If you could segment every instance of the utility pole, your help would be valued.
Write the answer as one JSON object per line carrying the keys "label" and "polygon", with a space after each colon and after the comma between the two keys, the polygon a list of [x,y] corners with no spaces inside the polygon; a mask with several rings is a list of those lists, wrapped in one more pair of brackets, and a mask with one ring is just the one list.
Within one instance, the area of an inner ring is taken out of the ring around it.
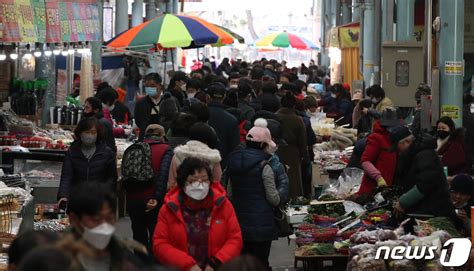
{"label": "utility pole", "polygon": [[440,20],[440,33],[438,54],[439,58],[440,76],[440,94],[441,116],[450,116],[455,122],[457,127],[462,127],[463,83],[463,76],[464,30],[464,0],[439,0]]}
{"label": "utility pole", "polygon": [[374,40],[375,24],[375,1],[379,0],[365,0],[363,10],[363,42],[363,76],[366,88],[371,85],[371,80],[374,75],[374,68],[376,64],[375,54],[375,50],[374,46],[375,44]]}
{"label": "utility pole", "polygon": [[396,35],[397,41],[410,41],[414,40],[414,14],[415,0],[397,0],[397,20]]}

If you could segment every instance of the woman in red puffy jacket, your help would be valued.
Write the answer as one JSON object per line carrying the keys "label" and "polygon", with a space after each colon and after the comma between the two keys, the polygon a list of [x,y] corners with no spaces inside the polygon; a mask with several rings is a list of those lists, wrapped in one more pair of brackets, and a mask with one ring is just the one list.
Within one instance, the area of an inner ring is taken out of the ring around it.
{"label": "woman in red puffy jacket", "polygon": [[219,182],[212,182],[211,171],[207,163],[197,158],[186,158],[177,171],[177,180],[178,186],[168,192],[163,206],[160,211],[153,239],[153,251],[156,258],[161,264],[185,271],[205,271],[216,270],[222,264],[240,255],[243,241],[239,224],[234,210],[231,203],[227,198],[224,189]]}
{"label": "woman in red puffy jacket", "polygon": [[371,194],[376,187],[383,186],[392,185],[396,168],[397,154],[393,149],[388,128],[399,125],[400,121],[395,108],[388,108],[382,113],[381,120],[374,122],[373,133],[368,136],[365,148],[361,158],[361,164],[364,171],[364,175],[358,195]]}

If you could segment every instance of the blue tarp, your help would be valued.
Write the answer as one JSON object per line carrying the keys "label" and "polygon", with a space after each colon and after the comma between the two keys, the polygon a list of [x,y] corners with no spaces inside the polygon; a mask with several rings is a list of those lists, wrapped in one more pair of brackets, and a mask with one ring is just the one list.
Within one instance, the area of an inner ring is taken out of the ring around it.
{"label": "blue tarp", "polygon": [[[102,57],[102,70],[108,70],[124,68],[123,59],[124,56],[105,56],[107,57]],[[66,57],[61,55],[60,55],[56,57],[56,68],[65,70],[66,68]],[[81,67],[81,57],[75,57],[74,64],[74,70],[79,71],[80,71]]]}

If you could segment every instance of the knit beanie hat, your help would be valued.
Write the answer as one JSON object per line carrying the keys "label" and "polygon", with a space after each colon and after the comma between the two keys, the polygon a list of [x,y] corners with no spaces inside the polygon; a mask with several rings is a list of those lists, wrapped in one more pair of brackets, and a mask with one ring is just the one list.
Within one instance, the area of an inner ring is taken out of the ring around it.
{"label": "knit beanie hat", "polygon": [[275,148],[276,146],[275,142],[272,139],[272,137],[270,132],[268,128],[267,129],[268,124],[267,120],[266,120],[262,118],[258,118],[254,123],[254,127],[251,128],[246,137],[246,140],[254,142],[263,143],[267,143],[270,147]]}
{"label": "knit beanie hat", "polygon": [[472,195],[473,189],[473,181],[472,177],[466,174],[460,174],[455,177],[454,178],[451,184],[450,191],[457,192],[462,193],[460,194]]}
{"label": "knit beanie hat", "polygon": [[412,134],[409,128],[405,126],[399,125],[400,126],[393,127],[390,131],[390,139],[392,143],[393,144],[397,144],[402,140],[408,137]]}

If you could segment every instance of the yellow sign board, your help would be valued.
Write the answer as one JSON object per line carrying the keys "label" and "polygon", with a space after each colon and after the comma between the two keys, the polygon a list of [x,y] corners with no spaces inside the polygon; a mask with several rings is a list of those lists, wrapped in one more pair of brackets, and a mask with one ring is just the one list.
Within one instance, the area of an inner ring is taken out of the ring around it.
{"label": "yellow sign board", "polygon": [[463,62],[461,61],[446,61],[445,64],[445,75],[463,75]]}
{"label": "yellow sign board", "polygon": [[360,28],[358,27],[341,27],[339,30],[339,35],[341,46],[341,48],[352,48],[359,47],[360,37],[361,33],[360,32]]}
{"label": "yellow sign board", "polygon": [[460,113],[459,115],[460,109],[460,107],[459,106],[451,105],[443,105],[441,109],[441,115],[442,117],[446,116],[451,118],[454,119],[459,119],[460,117]]}

